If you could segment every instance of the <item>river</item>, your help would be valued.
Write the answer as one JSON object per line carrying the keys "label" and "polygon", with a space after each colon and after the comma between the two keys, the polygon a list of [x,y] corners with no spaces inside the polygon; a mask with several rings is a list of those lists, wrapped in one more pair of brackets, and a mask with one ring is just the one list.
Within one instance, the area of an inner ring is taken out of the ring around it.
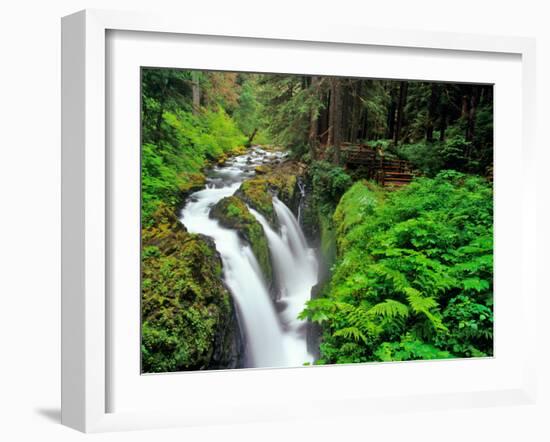
{"label": "river", "polygon": [[222,198],[233,195],[245,179],[252,177],[256,166],[282,160],[287,155],[282,152],[269,152],[255,145],[244,154],[228,160],[224,165],[213,168],[207,175],[206,187],[190,195],[187,203],[182,210],[180,219],[189,232],[207,235],[213,239],[222,260],[224,281],[231,292],[238,307],[240,322],[245,331],[247,345],[243,368],[270,367],[288,367],[299,366],[313,361],[313,356],[307,352],[306,323],[296,318],[310,297],[311,288],[318,280],[316,254],[308,246],[298,221],[290,209],[279,198],[273,197],[273,204],[279,224],[279,229],[273,229],[261,214],[249,207],[250,211],[262,225],[267,238],[279,293],[276,302],[272,300],[264,276],[251,248],[240,239],[236,231],[222,227],[219,222],[209,217],[210,209]]}

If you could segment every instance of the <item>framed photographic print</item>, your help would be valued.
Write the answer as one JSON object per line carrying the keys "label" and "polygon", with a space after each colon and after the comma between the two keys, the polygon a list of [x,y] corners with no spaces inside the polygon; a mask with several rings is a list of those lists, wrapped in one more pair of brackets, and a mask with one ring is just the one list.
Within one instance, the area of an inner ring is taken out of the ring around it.
{"label": "framed photographic print", "polygon": [[86,432],[345,414],[366,414],[375,409],[388,411],[527,403],[534,397],[533,322],[526,316],[526,306],[536,301],[527,251],[534,246],[532,180],[516,186],[510,177],[528,176],[533,157],[531,134],[534,90],[534,45],[530,39],[342,28],[330,30],[232,26],[213,22],[182,25],[171,17],[86,10],[63,19],[63,238],[62,423]]}

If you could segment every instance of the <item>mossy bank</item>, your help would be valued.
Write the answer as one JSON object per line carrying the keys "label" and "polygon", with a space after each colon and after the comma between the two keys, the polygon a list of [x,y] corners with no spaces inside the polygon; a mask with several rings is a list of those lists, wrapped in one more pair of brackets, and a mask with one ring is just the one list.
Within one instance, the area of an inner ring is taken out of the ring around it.
{"label": "mossy bank", "polygon": [[155,221],[153,226],[143,229],[142,238],[142,372],[161,372],[201,369],[234,368],[241,366],[244,345],[232,297],[222,282],[222,270],[221,261],[212,242],[207,237],[188,233],[169,207],[161,205],[153,215]]}

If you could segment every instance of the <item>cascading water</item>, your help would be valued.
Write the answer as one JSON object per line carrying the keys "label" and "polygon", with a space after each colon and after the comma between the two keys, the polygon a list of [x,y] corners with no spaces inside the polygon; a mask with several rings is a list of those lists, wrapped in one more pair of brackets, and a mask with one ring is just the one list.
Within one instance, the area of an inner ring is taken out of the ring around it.
{"label": "cascading water", "polygon": [[316,257],[312,250],[307,247],[306,241],[295,217],[286,205],[274,196],[273,203],[280,225],[280,233],[276,232],[262,215],[250,208],[250,210],[263,227],[269,244],[277,281],[281,294],[279,301],[282,305],[281,318],[285,332],[290,337],[287,348],[289,357],[293,360],[305,357],[307,362],[311,362],[313,358],[307,351],[305,323],[297,318],[299,314],[303,309],[306,301],[310,299],[310,293],[312,286],[316,284],[318,278]]}
{"label": "cascading water", "polygon": [[225,166],[215,168],[209,175],[206,188],[192,194],[182,212],[181,220],[189,232],[203,234],[212,238],[221,256],[225,282],[237,303],[246,334],[247,346],[246,367],[271,367],[298,366],[313,360],[307,349],[304,322],[296,318],[309,298],[311,288],[317,281],[317,265],[314,253],[308,247],[298,222],[288,207],[277,198],[273,198],[273,204],[280,226],[280,232],[276,232],[259,212],[249,209],[263,226],[268,242],[280,292],[279,302],[282,308],[275,309],[261,270],[251,248],[240,240],[236,231],[221,227],[219,222],[208,217],[213,205],[223,198],[234,194],[242,181],[254,174],[254,167],[281,157],[282,153],[269,153],[255,146],[249,154],[236,157]]}
{"label": "cascading water", "polygon": [[300,197],[301,195],[300,201],[298,205],[298,214],[297,219],[299,225],[301,223],[301,219],[304,201],[305,195],[306,197],[305,186],[302,180],[303,179],[298,178],[297,183],[300,193]]}

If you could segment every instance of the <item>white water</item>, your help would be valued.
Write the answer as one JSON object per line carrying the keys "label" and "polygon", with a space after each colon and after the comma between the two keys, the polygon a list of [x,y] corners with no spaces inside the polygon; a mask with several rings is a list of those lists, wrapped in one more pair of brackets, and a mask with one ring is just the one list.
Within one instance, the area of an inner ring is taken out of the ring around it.
{"label": "white water", "polygon": [[285,204],[274,197],[273,204],[280,223],[280,234],[274,231],[260,214],[251,210],[262,225],[268,240],[274,268],[281,291],[280,302],[282,306],[277,313],[258,263],[250,247],[242,242],[235,231],[221,227],[217,221],[208,217],[211,207],[224,197],[232,195],[238,188],[243,180],[253,175],[253,168],[257,165],[281,158],[283,154],[266,152],[254,147],[249,154],[236,157],[225,166],[215,168],[209,176],[207,188],[192,194],[182,212],[181,220],[190,232],[203,234],[212,238],[222,259],[225,282],[237,303],[246,334],[247,348],[246,367],[273,367],[298,366],[313,359],[307,351],[304,323],[296,318],[309,298],[311,287],[317,282],[316,261],[312,250],[308,249],[304,236],[295,217]]}
{"label": "white water", "polygon": [[[301,179],[298,179],[297,182],[301,196],[302,200],[305,196],[305,187]],[[298,214],[297,219],[299,225],[301,221],[302,211],[302,201],[300,201],[300,203],[298,206]]]}
{"label": "white water", "polygon": [[318,278],[316,257],[312,250],[308,248],[303,234],[294,216],[287,206],[275,197],[273,203],[280,225],[280,234],[273,230],[265,218],[255,210],[249,209],[263,227],[269,244],[278,285],[281,291],[280,301],[284,307],[281,313],[285,331],[299,341],[305,338],[304,322],[297,319],[305,304],[310,298],[311,287],[316,284]]}

